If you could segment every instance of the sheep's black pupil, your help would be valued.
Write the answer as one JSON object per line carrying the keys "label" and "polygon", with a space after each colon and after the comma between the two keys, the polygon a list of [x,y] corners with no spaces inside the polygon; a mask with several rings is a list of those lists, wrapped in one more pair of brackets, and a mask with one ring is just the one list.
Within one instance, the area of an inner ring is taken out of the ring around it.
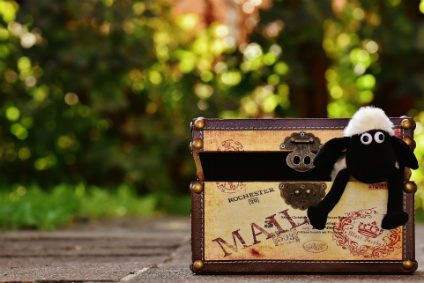
{"label": "sheep's black pupil", "polygon": [[379,134],[378,136],[379,140],[383,141],[384,137],[383,134]]}
{"label": "sheep's black pupil", "polygon": [[369,137],[365,135],[364,137],[363,135],[363,142],[365,142],[365,143],[369,141]]}

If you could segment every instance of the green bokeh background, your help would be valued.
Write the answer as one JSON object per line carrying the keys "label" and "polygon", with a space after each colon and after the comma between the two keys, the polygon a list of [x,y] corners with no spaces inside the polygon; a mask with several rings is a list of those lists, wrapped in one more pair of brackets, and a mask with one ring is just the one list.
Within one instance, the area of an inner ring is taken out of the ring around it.
{"label": "green bokeh background", "polygon": [[[19,2],[0,0],[0,228],[33,227],[51,229],[60,225],[104,217],[173,214],[189,214],[188,184],[195,177],[194,164],[188,149],[190,120],[197,116],[229,118],[266,117],[350,117],[360,106],[373,104],[384,108],[390,116],[410,115],[417,121],[415,153],[422,168],[424,157],[424,2],[392,0],[368,1],[357,0],[335,1],[272,1],[271,8],[260,11],[257,25],[246,43],[238,44],[227,26],[216,22],[202,29],[196,14],[174,15],[172,3],[165,1],[105,0],[61,1],[47,0]],[[424,174],[420,168],[414,172],[412,178],[421,189],[424,184]],[[416,198],[418,216],[424,208],[424,193],[419,189]],[[251,1],[254,6],[261,1]]]}

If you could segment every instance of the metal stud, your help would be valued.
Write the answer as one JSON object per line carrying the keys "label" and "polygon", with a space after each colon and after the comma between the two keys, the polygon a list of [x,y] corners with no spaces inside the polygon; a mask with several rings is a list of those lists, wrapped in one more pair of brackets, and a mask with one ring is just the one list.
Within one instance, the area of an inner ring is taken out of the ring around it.
{"label": "metal stud", "polygon": [[195,120],[194,123],[194,127],[198,130],[202,130],[204,128],[205,124],[205,122],[203,118],[199,118]]}
{"label": "metal stud", "polygon": [[312,191],[310,190],[312,189],[308,189],[304,192],[308,195],[310,195]]}
{"label": "metal stud", "polygon": [[404,187],[404,191],[408,193],[415,193],[417,191],[417,187],[416,183],[412,181],[409,181],[405,183]]}
{"label": "metal stud", "polygon": [[296,194],[297,196],[301,194],[300,190],[298,189],[297,188],[294,192],[295,196]]}
{"label": "metal stud", "polygon": [[411,119],[403,119],[401,122],[401,127],[405,129],[411,129],[415,127],[415,122]]}
{"label": "metal stud", "polygon": [[192,142],[192,147],[195,149],[201,149],[203,146],[203,141],[200,139],[194,139]]}
{"label": "metal stud", "polygon": [[415,262],[411,260],[407,260],[403,261],[402,265],[404,268],[409,270],[415,267]]}
{"label": "metal stud", "polygon": [[203,190],[203,184],[199,182],[194,182],[190,184],[190,190],[193,192],[197,193],[201,193]]}
{"label": "metal stud", "polygon": [[197,260],[193,262],[192,266],[194,270],[199,270],[203,268],[204,264],[201,260]]}

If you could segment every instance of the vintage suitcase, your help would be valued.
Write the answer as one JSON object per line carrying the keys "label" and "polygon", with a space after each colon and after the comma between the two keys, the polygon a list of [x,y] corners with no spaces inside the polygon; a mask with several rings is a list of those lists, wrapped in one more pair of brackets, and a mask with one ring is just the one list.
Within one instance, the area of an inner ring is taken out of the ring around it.
{"label": "vintage suitcase", "polygon": [[[317,172],[312,163],[314,154],[322,144],[334,137],[343,136],[343,130],[350,119],[213,119],[197,118],[191,122],[192,138],[190,146],[196,164],[198,181],[192,182],[190,186],[192,199],[192,271],[198,274],[226,273],[413,273],[417,268],[414,243],[414,195],[417,185],[409,180],[410,170],[406,168],[403,198],[404,209],[409,215],[409,221],[405,226],[390,230],[381,229],[380,224],[386,210],[387,198],[387,183],[367,184],[356,181],[349,181],[342,198],[330,214],[325,230],[313,230],[306,215],[306,208],[322,199],[331,186],[329,172]],[[401,138],[411,147],[416,147],[413,138],[414,122],[410,117],[390,118],[395,126],[395,135]]]}

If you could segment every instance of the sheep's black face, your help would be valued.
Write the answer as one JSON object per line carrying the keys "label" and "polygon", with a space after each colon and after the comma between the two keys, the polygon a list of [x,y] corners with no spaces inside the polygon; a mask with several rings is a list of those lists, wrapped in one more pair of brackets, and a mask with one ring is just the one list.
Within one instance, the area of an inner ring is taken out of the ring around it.
{"label": "sheep's black face", "polygon": [[388,176],[393,173],[393,169],[395,166],[396,156],[392,146],[390,135],[386,132],[382,130],[373,130],[352,136],[349,145],[347,149],[346,158],[347,167],[352,176],[358,180],[363,182],[370,183],[379,182],[387,180]]}

